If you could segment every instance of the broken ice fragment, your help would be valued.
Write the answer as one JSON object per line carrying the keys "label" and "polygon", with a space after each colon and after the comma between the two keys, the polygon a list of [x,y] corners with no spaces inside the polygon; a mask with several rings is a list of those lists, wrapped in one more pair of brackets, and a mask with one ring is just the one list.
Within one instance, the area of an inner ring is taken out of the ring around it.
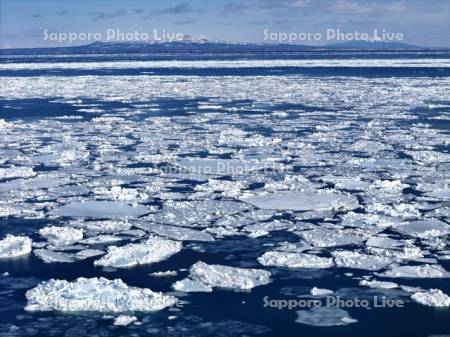
{"label": "broken ice fragment", "polygon": [[189,278],[210,287],[216,287],[234,289],[240,289],[244,290],[251,289],[255,287],[268,284],[270,281],[271,272],[259,269],[250,269],[218,265],[209,265],[203,262],[199,261],[190,268]]}
{"label": "broken ice fragment", "polygon": [[258,262],[265,266],[274,266],[292,268],[309,268],[316,269],[330,268],[334,266],[333,259],[330,258],[320,257],[314,255],[301,253],[287,252],[274,251],[270,251],[265,253],[258,258]]}
{"label": "broken ice fragment", "polygon": [[396,225],[394,228],[395,229],[402,233],[416,237],[424,239],[436,237],[440,237],[450,233],[450,225],[438,220],[433,219],[422,220],[410,222],[409,223]]}
{"label": "broken ice fragment", "polygon": [[116,317],[113,324],[116,326],[125,326],[137,321],[137,318],[134,316],[125,315],[121,315],[117,317]]}
{"label": "broken ice fragment", "polygon": [[52,244],[56,246],[63,246],[70,245],[82,239],[83,237],[83,231],[79,229],[68,227],[63,227],[51,226],[49,227],[45,227],[39,230],[39,234],[48,240]]}
{"label": "broken ice fragment", "polygon": [[365,286],[372,288],[389,289],[393,289],[398,287],[398,284],[397,284],[393,282],[388,282],[375,280],[369,281],[365,280],[361,280],[359,283],[360,285]]}
{"label": "broken ice fragment", "polygon": [[152,237],[141,243],[136,243],[138,244],[131,243],[121,247],[117,247],[113,246],[108,248],[108,253],[98,260],[94,261],[94,265],[117,268],[124,268],[131,267],[142,264],[148,264],[162,261],[177,253],[182,249],[182,245],[180,242],[164,239],[157,237]]}
{"label": "broken ice fragment", "polygon": [[286,192],[280,192],[272,194],[264,194],[252,196],[247,196],[240,199],[259,208],[266,209],[292,210],[297,211],[322,210],[352,210],[358,208],[359,204],[355,196],[330,192],[326,192],[296,191],[288,191]]}
{"label": "broken ice fragment", "polygon": [[185,278],[185,279],[175,282],[172,286],[174,290],[181,292],[211,292],[214,290],[211,286],[203,284],[202,282],[196,280],[188,279],[190,278]]}
{"label": "broken ice fragment", "polygon": [[450,273],[449,273],[439,265],[434,265],[424,264],[426,265],[412,266],[395,266],[388,270],[377,275],[384,277],[401,278],[450,278]]}
{"label": "broken ice fragment", "polygon": [[450,297],[442,292],[441,290],[437,289],[430,289],[430,290],[423,292],[417,292],[412,295],[411,296],[412,299],[418,303],[429,306],[438,307],[449,307],[450,305]]}
{"label": "broken ice fragment", "polygon": [[138,311],[147,312],[160,310],[175,304],[177,300],[175,297],[167,295],[144,288],[130,287],[120,279],[110,280],[102,278],[79,278],[72,282],[52,279],[41,283],[37,286],[26,293],[26,297],[28,302],[24,310],[33,311],[54,311],[81,312],[85,311],[108,312],[125,312]]}
{"label": "broken ice fragment", "polygon": [[336,251],[332,253],[335,262],[338,267],[343,267],[348,268],[368,270],[378,270],[384,268],[393,262],[389,257],[379,256],[364,254],[354,251]]}
{"label": "broken ice fragment", "polygon": [[137,227],[161,236],[180,241],[203,241],[207,242],[210,241],[214,241],[214,237],[208,233],[188,228],[175,226],[145,223],[136,224]]}
{"label": "broken ice fragment", "polygon": [[334,326],[345,325],[358,322],[357,320],[352,318],[345,310],[335,307],[315,307],[308,310],[303,310],[297,311],[297,317],[296,322],[307,325],[316,326]]}
{"label": "broken ice fragment", "polygon": [[146,207],[142,205],[137,205],[133,206],[126,203],[113,201],[98,201],[93,200],[89,201],[81,201],[73,202],[57,208],[52,213],[57,216],[68,217],[78,217],[101,218],[112,218],[133,217],[137,217],[149,213]]}
{"label": "broken ice fragment", "polygon": [[23,236],[16,236],[8,234],[3,240],[0,240],[0,258],[10,258],[17,257],[29,254],[32,250],[32,241],[29,237]]}
{"label": "broken ice fragment", "polygon": [[312,296],[323,296],[328,295],[334,293],[334,291],[332,290],[321,288],[313,287],[310,292]]}

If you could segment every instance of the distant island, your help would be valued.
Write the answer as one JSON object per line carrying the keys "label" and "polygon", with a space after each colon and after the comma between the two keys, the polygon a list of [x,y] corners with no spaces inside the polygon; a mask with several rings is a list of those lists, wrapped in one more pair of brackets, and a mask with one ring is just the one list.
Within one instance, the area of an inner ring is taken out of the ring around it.
{"label": "distant island", "polygon": [[322,46],[312,46],[293,44],[244,43],[237,43],[221,42],[202,40],[204,41],[184,41],[162,42],[158,41],[144,42],[96,42],[84,45],[76,46],[35,48],[22,48],[0,49],[0,54],[6,55],[21,54],[27,55],[42,54],[119,54],[128,53],[132,54],[137,53],[255,53],[288,52],[327,51],[360,51],[375,50],[379,51],[406,50],[410,51],[415,50],[449,50],[445,48],[427,48],[403,43],[391,42],[383,42],[355,41],[340,43],[330,44]]}

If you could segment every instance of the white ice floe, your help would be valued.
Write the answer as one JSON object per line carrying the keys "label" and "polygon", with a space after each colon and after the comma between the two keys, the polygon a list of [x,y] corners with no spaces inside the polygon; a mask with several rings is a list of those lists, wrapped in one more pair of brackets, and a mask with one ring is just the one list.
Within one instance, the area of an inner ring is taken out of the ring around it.
{"label": "white ice floe", "polygon": [[310,291],[311,295],[316,296],[323,296],[328,295],[334,293],[334,291],[332,290],[321,288],[313,287]]}
{"label": "white ice floe", "polygon": [[180,241],[203,241],[207,242],[210,241],[214,241],[214,237],[210,234],[200,231],[189,228],[166,225],[163,225],[151,223],[137,223],[136,226],[147,231],[161,236]]}
{"label": "white ice floe", "polygon": [[360,244],[366,240],[370,237],[371,233],[363,230],[357,229],[338,229],[316,228],[317,229],[308,230],[294,233],[300,236],[306,241],[312,245],[318,247],[328,247],[341,246],[353,244]]}
{"label": "white ice floe", "polygon": [[77,217],[100,218],[112,218],[135,217],[140,216],[147,213],[148,211],[146,207],[142,205],[130,205],[126,203],[117,201],[101,201],[92,200],[88,201],[78,201],[67,204],[53,210],[53,214],[57,216],[68,217]]}
{"label": "white ice floe", "polygon": [[182,245],[180,242],[164,239],[157,237],[151,237],[145,241],[137,244],[131,243],[121,247],[117,247],[113,246],[108,248],[108,253],[100,259],[95,261],[93,265],[118,268],[125,268],[143,264],[148,264],[162,261],[177,253],[182,249]]}
{"label": "white ice floe", "polygon": [[149,289],[144,288],[130,287],[119,279],[110,280],[102,278],[79,278],[73,282],[52,279],[41,283],[37,286],[26,293],[27,303],[25,310],[32,311],[53,311],[80,312],[85,311],[108,312],[127,312],[138,311],[147,312],[160,310],[175,304],[177,300],[175,297],[158,292],[154,292]]}
{"label": "white ice floe", "polygon": [[354,251],[336,251],[331,253],[334,257],[334,261],[338,267],[343,267],[348,268],[368,270],[379,270],[386,267],[393,262],[392,259],[383,256],[379,256],[364,254]]}
{"label": "white ice floe", "polygon": [[133,316],[125,315],[120,315],[114,319],[114,323],[112,323],[116,326],[126,326],[136,321],[137,321],[137,317]]}
{"label": "white ice floe", "polygon": [[450,233],[450,225],[449,225],[442,221],[434,219],[429,219],[425,220],[421,220],[417,221],[409,222],[405,224],[400,224],[394,227],[394,229],[400,232],[411,236],[420,238],[425,239],[436,237],[440,237],[446,235]]}
{"label": "white ice floe", "polygon": [[70,245],[79,241],[83,239],[83,232],[82,230],[65,226],[65,227],[52,226],[48,227],[45,227],[39,230],[39,234],[43,237],[47,239],[50,243],[56,246],[65,246]]}
{"label": "white ice floe", "polygon": [[32,177],[36,175],[35,171],[30,167],[20,167],[12,166],[14,167],[6,168],[0,168],[0,179],[10,178],[27,177]]}
{"label": "white ice floe", "polygon": [[126,239],[125,237],[119,237],[119,236],[104,234],[106,235],[103,235],[93,236],[80,241],[80,243],[90,245],[94,245],[105,244],[114,243],[122,241]]}
{"label": "white ice floe", "polygon": [[75,254],[71,253],[59,252],[47,249],[34,249],[34,254],[46,263],[52,263],[56,262],[65,263],[71,263],[76,262],[77,258]]}
{"label": "white ice floe", "polygon": [[418,303],[429,306],[438,307],[449,307],[450,305],[450,297],[438,289],[430,289],[430,290],[423,292],[417,292],[412,295],[411,296],[412,299]]}
{"label": "white ice floe", "polygon": [[[190,279],[201,283],[209,287],[217,287],[222,288],[247,290],[259,286],[268,284],[270,281],[271,272],[259,269],[250,269],[219,265],[210,265],[200,261],[190,267],[189,276]],[[180,285],[191,286],[196,284],[189,284],[184,281]]]}
{"label": "white ice floe", "polygon": [[75,255],[76,258],[80,260],[81,260],[102,255],[105,253],[104,251],[96,249],[83,249],[85,250],[78,251]]}
{"label": "white ice floe", "polygon": [[176,271],[169,270],[167,271],[163,271],[150,273],[149,276],[158,277],[166,277],[175,276],[179,273]]}
{"label": "white ice floe", "polygon": [[204,175],[229,175],[233,176],[243,174],[247,172],[257,171],[258,170],[265,167],[263,164],[256,161],[244,161],[229,159],[227,160],[223,159],[201,158],[179,158],[176,163],[182,167],[187,169],[191,172]]}
{"label": "white ice floe", "polygon": [[357,322],[357,320],[352,318],[347,311],[336,307],[313,307],[312,309],[306,310],[297,311],[297,317],[296,322],[307,325],[316,326],[333,326],[346,325]]}
{"label": "white ice floe", "polygon": [[397,283],[392,282],[388,282],[375,280],[370,281],[366,280],[361,280],[359,283],[360,285],[365,286],[372,288],[387,289],[392,289],[397,288],[399,287]]}
{"label": "white ice floe", "polygon": [[185,278],[185,279],[175,282],[172,286],[174,290],[181,292],[212,292],[213,288],[212,287],[201,282],[196,280],[188,279],[190,278]]}
{"label": "white ice floe", "polygon": [[274,266],[292,268],[318,268],[316,269],[330,268],[334,266],[333,260],[332,258],[320,257],[315,255],[309,254],[290,252],[270,251],[265,253],[257,259],[259,263],[265,266]]}
{"label": "white ice floe", "polygon": [[29,254],[32,250],[32,241],[29,237],[25,236],[16,236],[8,234],[4,239],[0,240],[0,258],[10,258],[23,256]]}
{"label": "white ice floe", "polygon": [[384,277],[399,278],[449,278],[450,274],[443,268],[439,265],[435,265],[423,264],[425,265],[411,266],[395,266],[388,270],[377,275]]}
{"label": "white ice floe", "polygon": [[355,196],[330,192],[292,191],[285,192],[280,192],[272,194],[264,194],[252,196],[247,196],[240,199],[259,208],[266,209],[293,210],[296,211],[323,210],[352,210],[358,208],[359,204]]}

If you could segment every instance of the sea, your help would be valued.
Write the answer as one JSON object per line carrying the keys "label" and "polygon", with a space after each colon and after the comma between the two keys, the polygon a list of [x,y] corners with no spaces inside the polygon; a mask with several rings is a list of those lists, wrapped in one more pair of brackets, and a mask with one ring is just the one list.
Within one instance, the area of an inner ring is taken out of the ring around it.
{"label": "sea", "polygon": [[[322,50],[301,52],[112,54],[0,55],[0,240],[10,235],[32,239],[32,250],[14,257],[4,257],[4,251],[13,249],[0,241],[0,336],[168,336],[328,336],[420,337],[450,335],[450,56],[449,50],[353,51]],[[43,287],[37,299],[30,290],[53,279],[76,283],[81,278],[121,279],[129,287],[146,288],[176,298],[178,303],[160,310],[68,310],[64,303],[83,305],[107,296],[103,288],[91,287],[84,291]],[[125,247],[115,258],[127,266],[95,262],[114,252],[115,247]],[[131,316],[134,321],[124,327],[113,322],[120,315]],[[145,244],[148,237],[163,241],[161,248]],[[167,243],[180,245],[176,251],[164,254]],[[182,288],[185,280],[192,281],[195,289]],[[203,272],[194,272],[199,263],[206,268]]]}

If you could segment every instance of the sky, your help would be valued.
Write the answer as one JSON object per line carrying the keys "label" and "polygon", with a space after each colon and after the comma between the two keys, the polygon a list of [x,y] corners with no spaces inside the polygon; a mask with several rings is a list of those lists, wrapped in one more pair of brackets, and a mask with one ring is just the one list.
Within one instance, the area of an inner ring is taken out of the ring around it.
{"label": "sky", "polygon": [[[130,0],[126,1],[110,0],[0,0],[0,48],[44,47],[88,44],[97,40],[108,41],[142,41],[153,38],[169,40],[176,37],[189,36],[195,39],[204,39],[234,42],[280,42],[310,45],[323,45],[328,43],[349,41],[356,38],[383,39],[429,47],[450,47],[450,0],[377,0],[254,0],[241,1],[227,0],[191,1],[163,0]],[[71,42],[66,34],[72,34]],[[118,33],[130,33],[125,36]]]}

